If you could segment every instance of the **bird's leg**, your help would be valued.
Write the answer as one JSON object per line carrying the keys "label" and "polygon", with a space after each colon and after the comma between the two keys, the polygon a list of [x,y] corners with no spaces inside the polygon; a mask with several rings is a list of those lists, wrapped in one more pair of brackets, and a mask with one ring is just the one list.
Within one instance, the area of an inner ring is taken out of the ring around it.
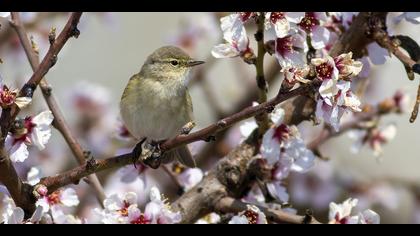
{"label": "bird's leg", "polygon": [[160,144],[161,142],[154,141],[152,140],[149,145],[151,154],[146,156],[143,160],[143,163],[154,169],[156,169],[160,166],[161,162],[161,153]]}
{"label": "bird's leg", "polygon": [[139,143],[138,142],[132,152],[132,160],[135,168],[137,169],[136,164],[136,163],[142,154],[143,148],[142,149],[143,144],[146,140],[146,138],[143,138]]}
{"label": "bird's leg", "polygon": [[183,126],[181,130],[181,134],[185,134],[185,135],[190,133],[191,131],[196,125],[194,121],[191,121],[189,122]]}

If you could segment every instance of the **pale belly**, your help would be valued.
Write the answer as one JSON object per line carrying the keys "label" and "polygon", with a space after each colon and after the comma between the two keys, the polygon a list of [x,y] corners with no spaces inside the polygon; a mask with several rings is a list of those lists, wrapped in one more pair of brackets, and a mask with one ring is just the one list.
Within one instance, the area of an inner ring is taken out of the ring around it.
{"label": "pale belly", "polygon": [[161,140],[175,137],[176,135],[180,134],[182,127],[189,122],[192,121],[191,112],[192,108],[187,105],[186,96],[168,97],[159,92],[150,92],[150,93],[142,95],[131,96],[131,93],[122,100],[120,105],[121,115],[124,122],[127,128],[136,138],[140,139],[146,137],[153,140]]}

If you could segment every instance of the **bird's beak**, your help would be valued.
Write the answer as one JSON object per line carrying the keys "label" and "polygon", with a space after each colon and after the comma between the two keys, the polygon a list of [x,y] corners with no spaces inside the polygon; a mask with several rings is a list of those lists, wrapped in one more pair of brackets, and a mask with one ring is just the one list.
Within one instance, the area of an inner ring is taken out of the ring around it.
{"label": "bird's beak", "polygon": [[187,67],[191,67],[205,63],[206,62],[202,61],[191,60],[187,62]]}

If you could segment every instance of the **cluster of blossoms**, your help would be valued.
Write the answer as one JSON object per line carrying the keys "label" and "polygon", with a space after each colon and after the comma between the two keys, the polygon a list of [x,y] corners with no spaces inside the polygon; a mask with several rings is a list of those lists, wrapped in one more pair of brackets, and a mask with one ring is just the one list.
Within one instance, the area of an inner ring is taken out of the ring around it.
{"label": "cluster of blossoms", "polygon": [[[300,137],[299,131],[296,126],[288,126],[283,123],[284,109],[278,108],[271,113],[271,121],[273,122],[273,126],[264,134],[260,150],[261,154],[261,158],[272,170],[272,174],[271,181],[268,182],[266,186],[268,191],[273,198],[281,202],[288,202],[289,196],[284,186],[282,186],[282,181],[287,178],[290,172],[297,172],[301,173],[305,172],[314,165],[315,156],[306,146],[304,142]],[[246,138],[257,126],[254,120],[244,123],[240,128],[242,135]]]}
{"label": "cluster of blossoms", "polygon": [[160,193],[160,191],[155,187],[153,187],[150,192],[150,202],[145,207],[144,213],[139,208],[137,202],[137,195],[132,192],[125,193],[124,195],[113,194],[103,202],[105,209],[95,209],[95,211],[99,216],[103,224],[170,224],[179,223],[181,220],[181,216],[179,212],[174,212],[171,210],[169,205]]}
{"label": "cluster of blossoms", "polygon": [[[266,30],[274,29],[275,36],[274,43],[274,49],[275,55],[281,67],[286,81],[292,85],[311,82],[308,78],[310,74],[322,81],[319,91],[317,111],[317,117],[323,119],[338,131],[339,127],[340,119],[346,111],[359,112],[360,100],[351,92],[351,78],[356,76],[362,71],[363,63],[352,59],[352,53],[350,52],[333,58],[326,54],[322,57],[313,58],[308,62],[306,54],[309,49],[317,50],[324,49],[329,45],[332,35],[328,28],[331,28],[331,22],[325,13],[321,12],[267,12],[264,17]],[[226,43],[215,46],[212,51],[213,56],[217,58],[235,57],[240,56],[245,59],[253,56],[253,51],[249,45],[249,40],[245,28],[245,23],[259,16],[260,13],[237,13],[226,16],[221,19],[221,26]],[[342,25],[344,21],[348,25],[352,22],[343,16],[333,15],[336,20],[334,24],[338,24],[337,19],[341,20]]]}
{"label": "cluster of blossoms", "polygon": [[351,216],[352,208],[356,206],[359,200],[350,198],[340,204],[333,203],[335,202],[330,203],[329,216],[329,223],[332,224],[380,224],[380,219],[379,215],[375,212],[369,209],[365,210],[357,215]]}
{"label": "cluster of blossoms", "polygon": [[0,210],[0,222],[4,222],[6,224],[35,224],[39,223],[54,224],[81,224],[83,221],[71,214],[66,214],[70,207],[78,206],[79,201],[74,189],[68,188],[66,189],[58,190],[50,194],[46,194],[36,201],[36,209],[33,214],[29,219],[24,219],[24,212],[21,208],[16,206],[13,200],[7,196],[3,198],[2,207]]}

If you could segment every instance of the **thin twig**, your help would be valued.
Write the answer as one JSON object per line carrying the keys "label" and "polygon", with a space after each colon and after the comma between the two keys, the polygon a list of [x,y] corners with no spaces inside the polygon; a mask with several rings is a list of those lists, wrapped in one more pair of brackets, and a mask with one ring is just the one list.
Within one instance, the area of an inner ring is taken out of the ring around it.
{"label": "thin twig", "polygon": [[[305,223],[310,224],[322,224],[313,217],[311,217],[310,221],[306,222],[308,216],[301,216],[289,213],[282,210],[271,209],[266,207],[261,206],[257,206],[266,216],[268,221],[276,223],[280,223],[303,224]],[[215,210],[222,213],[238,213],[247,210],[247,206],[248,204],[230,197],[225,197],[220,200],[215,206]]]}
{"label": "thin twig", "polygon": [[[43,78],[40,82],[41,90],[49,108],[53,114],[54,118],[54,125],[59,131],[62,135],[67,143],[79,165],[82,165],[86,163],[86,159],[82,148],[80,144],[75,138],[67,124],[55,97],[51,90],[51,86],[47,82],[46,78]],[[33,71],[36,71],[39,65],[39,58],[37,53],[35,53],[27,36],[25,28],[20,19],[19,13],[13,12],[11,14],[12,19],[11,24],[16,31],[26,54]],[[96,196],[101,206],[106,197],[103,188],[95,174],[88,176],[89,180],[89,184],[93,187]]]}
{"label": "thin twig", "polygon": [[[3,182],[10,193],[17,206],[22,208],[25,212],[27,217],[31,215],[35,208],[34,204],[35,200],[32,195],[32,191],[27,189],[32,189],[27,184],[23,184],[19,177],[17,176],[16,171],[13,166],[4,147],[4,142],[12,124],[19,113],[19,109],[15,103],[11,108],[3,109],[0,119],[1,132],[0,143],[0,181]],[[78,35],[77,25],[82,13],[72,13],[70,16],[68,21],[59,36],[50,47],[42,62],[30,79],[23,87],[20,92],[21,97],[22,96],[32,97],[33,91],[37,86],[43,77],[53,65],[55,62],[58,54],[69,38]]]}
{"label": "thin twig", "polygon": [[[257,31],[255,34],[255,38],[257,42],[258,46],[257,58],[255,63],[256,73],[256,80],[258,88],[258,101],[260,104],[267,101],[267,93],[268,91],[264,73],[264,57],[266,52],[265,49],[264,38],[265,24],[265,14],[262,12],[260,12],[257,19]],[[260,135],[264,134],[269,127],[269,119],[267,113],[263,113],[256,116],[255,117],[257,124],[259,128],[259,133]]]}

